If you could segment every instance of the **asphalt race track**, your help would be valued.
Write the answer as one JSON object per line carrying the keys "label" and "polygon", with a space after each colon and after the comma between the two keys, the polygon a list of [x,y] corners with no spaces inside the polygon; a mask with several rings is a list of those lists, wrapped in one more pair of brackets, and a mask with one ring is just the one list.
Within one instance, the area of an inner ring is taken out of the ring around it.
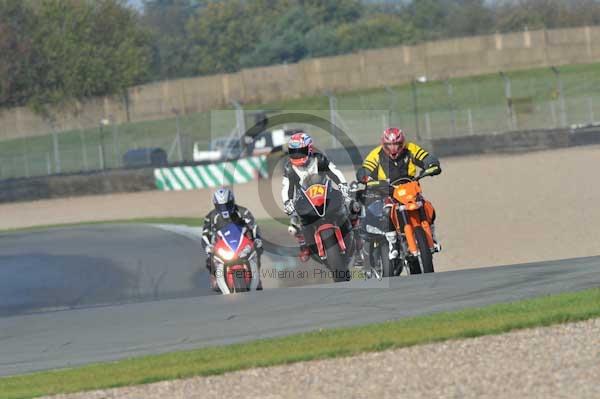
{"label": "asphalt race track", "polygon": [[600,257],[596,257],[439,273],[430,275],[266,290],[261,292],[227,296],[213,295],[207,290],[203,262],[196,242],[180,235],[150,226],[130,225],[112,226],[92,226],[0,235],[0,376],[106,361],[147,354],[195,348],[290,334],[318,329],[377,322],[417,315],[516,300],[548,294],[600,287]]}
{"label": "asphalt race track", "polygon": [[0,317],[45,309],[68,308],[94,305],[211,294],[205,267],[204,253],[197,243],[183,236],[145,225],[93,225],[78,227],[48,229],[41,231],[0,234]]}

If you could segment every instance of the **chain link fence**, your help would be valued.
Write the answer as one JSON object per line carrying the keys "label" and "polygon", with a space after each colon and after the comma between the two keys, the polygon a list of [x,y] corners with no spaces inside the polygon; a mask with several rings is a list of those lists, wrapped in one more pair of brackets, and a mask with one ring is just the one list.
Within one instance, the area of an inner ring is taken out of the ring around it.
{"label": "chain link fence", "polygon": [[[398,126],[405,130],[411,140],[425,140],[538,129],[552,129],[572,126],[594,125],[600,118],[600,70],[589,66],[585,68],[571,67],[490,75],[478,77],[429,82],[426,76],[416,78],[411,84],[353,93],[326,93],[321,97],[283,104],[271,104],[274,113],[291,112],[310,113],[331,121],[347,133],[353,145],[375,145],[383,128],[390,125]],[[97,128],[58,132],[48,126],[48,135],[0,141],[0,179],[40,176],[52,174],[88,172],[124,167],[124,155],[130,150],[142,148],[159,148],[165,151],[170,163],[192,161],[194,144],[200,149],[208,149],[210,141],[219,137],[236,137],[233,133],[242,126],[250,127],[251,123],[240,123],[240,105],[235,104],[238,108],[202,113],[184,114],[173,108],[173,118],[135,123],[116,124],[110,115],[97,121]],[[322,149],[339,147],[347,144],[314,127],[308,127]],[[254,114],[252,110],[246,108],[246,115]],[[92,118],[82,115],[88,124]]]}
{"label": "chain link fence", "polygon": [[[378,138],[383,125],[394,125],[403,128],[412,140],[434,139],[493,134],[507,132],[595,125],[600,119],[600,72],[562,71],[552,68],[534,73],[499,74],[469,79],[452,79],[441,81],[429,82],[426,77],[420,77],[407,86],[382,90],[355,96],[338,96],[335,102],[339,119],[357,145],[372,145]],[[356,112],[357,107],[365,112]]]}

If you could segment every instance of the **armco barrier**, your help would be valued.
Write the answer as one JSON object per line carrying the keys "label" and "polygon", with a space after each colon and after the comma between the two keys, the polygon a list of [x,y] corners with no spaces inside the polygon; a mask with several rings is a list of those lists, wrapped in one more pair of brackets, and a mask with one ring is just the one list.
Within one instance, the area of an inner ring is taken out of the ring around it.
{"label": "armco barrier", "polygon": [[146,191],[155,189],[154,179],[152,174],[153,170],[149,168],[142,169],[114,170],[109,171],[84,173],[68,175],[58,175],[6,180],[0,181],[0,203],[30,201],[45,199],[73,197],[91,195],[101,195],[117,193]]}
{"label": "armco barrier", "polygon": [[214,164],[193,166],[186,166],[166,168],[159,168],[154,170],[156,186],[159,190],[172,191],[188,190],[206,188],[245,183],[250,182],[259,178],[268,178],[268,172],[266,156],[244,158],[230,162],[222,162]]}

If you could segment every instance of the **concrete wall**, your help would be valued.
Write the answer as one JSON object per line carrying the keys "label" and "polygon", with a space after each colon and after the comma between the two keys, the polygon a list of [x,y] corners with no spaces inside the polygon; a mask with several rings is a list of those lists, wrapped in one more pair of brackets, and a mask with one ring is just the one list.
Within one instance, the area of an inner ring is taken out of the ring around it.
{"label": "concrete wall", "polygon": [[419,76],[426,76],[431,80],[491,73],[529,68],[600,62],[600,26],[546,31],[535,31],[445,40],[425,43],[419,45],[362,51],[355,54],[305,60],[295,64],[246,69],[236,73],[159,82],[130,88],[127,100],[116,97],[99,98],[54,110],[55,120],[51,123],[25,108],[19,108],[0,110],[0,140],[46,134],[53,128],[60,131],[97,126],[100,119],[110,117],[118,123],[142,121],[172,117],[174,108],[185,114],[221,108],[234,99],[243,103],[276,101],[312,95],[322,95],[324,91],[344,91],[379,87],[406,83]]}

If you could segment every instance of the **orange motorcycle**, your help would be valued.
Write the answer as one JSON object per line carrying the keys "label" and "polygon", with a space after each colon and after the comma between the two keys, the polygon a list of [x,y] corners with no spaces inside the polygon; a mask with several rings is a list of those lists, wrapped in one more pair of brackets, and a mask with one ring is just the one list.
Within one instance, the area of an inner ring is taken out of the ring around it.
{"label": "orange motorcycle", "polygon": [[385,207],[389,208],[389,216],[397,235],[387,236],[391,248],[397,248],[399,262],[395,262],[398,268],[394,274],[399,275],[403,267],[407,268],[410,274],[434,273],[433,254],[440,249],[433,240],[431,225],[434,219],[434,210],[432,205],[424,199],[419,181],[422,177],[430,176],[430,173],[424,173],[415,178],[402,178],[390,183],[393,188],[392,197],[388,198]]}

